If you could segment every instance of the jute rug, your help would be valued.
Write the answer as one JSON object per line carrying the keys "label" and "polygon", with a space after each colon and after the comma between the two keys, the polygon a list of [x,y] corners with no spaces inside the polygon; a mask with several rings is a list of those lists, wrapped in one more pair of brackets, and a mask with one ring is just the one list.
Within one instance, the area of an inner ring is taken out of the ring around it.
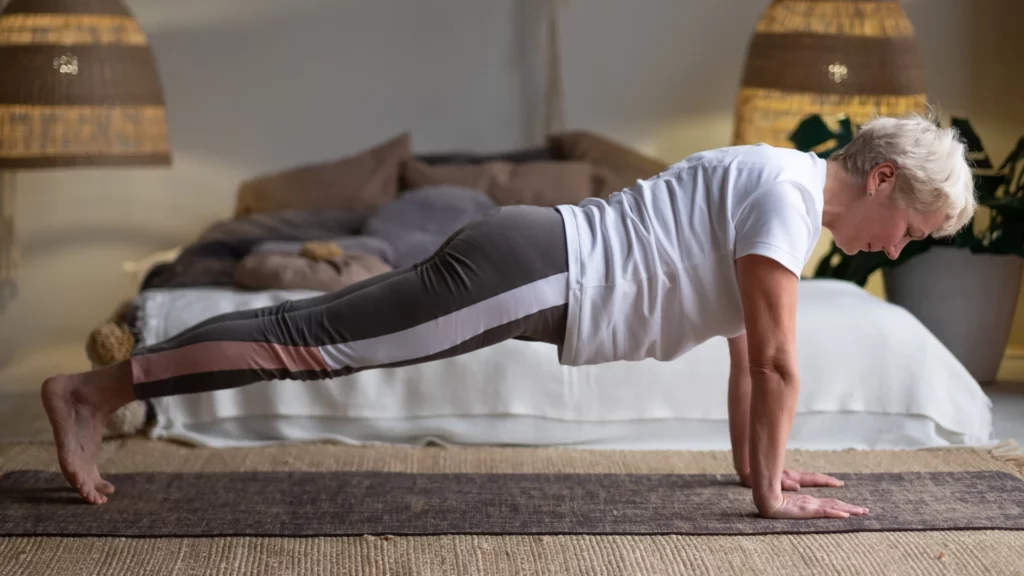
{"label": "jute rug", "polygon": [[[385,531],[370,536],[117,537],[12,536],[0,538],[0,575],[249,574],[496,574],[757,574],[761,576],[808,574],[1024,574],[1024,531],[1010,529],[984,530],[921,528],[925,531],[869,531],[823,534],[721,535],[582,534],[550,535],[529,534],[529,523],[514,534],[396,535]],[[525,481],[540,481],[540,475],[606,475],[605,479],[629,475],[702,475],[707,488],[736,494],[735,505],[752,514],[738,487],[731,486],[731,456],[726,452],[626,452],[547,449],[352,447],[328,445],[296,445],[257,449],[214,450],[134,439],[105,443],[100,468],[109,476],[121,475],[122,487],[104,511],[77,504],[74,522],[92,522],[129,500],[145,479],[200,479],[240,472],[261,472],[263,480],[314,471],[305,478],[369,479],[458,475],[461,480],[506,478],[522,494]],[[971,485],[949,490],[950,484],[973,484],[972,509],[1002,510],[1005,519],[1017,504],[1024,460],[1012,444],[993,450],[955,449],[883,452],[793,452],[788,455],[788,467],[831,472],[848,478],[848,486],[827,491],[857,504],[857,490],[923,516],[928,508],[943,509],[947,504],[933,494],[931,506],[900,478],[924,479],[966,499]],[[0,472],[37,471],[11,477],[23,483],[49,482],[57,468],[52,448],[46,445],[0,445]],[[258,489],[240,490],[246,499],[245,511],[234,510],[235,523],[275,510],[275,503],[296,493],[277,482],[260,501]],[[211,501],[191,484],[171,491],[156,484],[150,494],[167,493],[177,507],[192,493],[193,503]],[[563,509],[600,509],[582,501],[589,494],[582,488],[564,504]],[[514,493],[504,492],[505,516],[516,516]],[[482,522],[465,508],[455,518],[465,525]],[[886,489],[873,492],[861,483],[885,477]],[[131,514],[105,517],[105,523],[141,521]],[[420,520],[421,526],[453,521],[452,515]],[[884,517],[880,502],[871,506],[874,519]],[[496,526],[509,533],[512,520],[500,520]],[[150,524],[160,508],[149,507]],[[996,491],[990,479],[1006,482]],[[354,533],[355,525],[335,519]],[[370,506],[363,503],[364,527]],[[81,525],[65,533],[82,534]],[[564,523],[568,515],[548,519]],[[376,500],[385,511],[386,498]]]}

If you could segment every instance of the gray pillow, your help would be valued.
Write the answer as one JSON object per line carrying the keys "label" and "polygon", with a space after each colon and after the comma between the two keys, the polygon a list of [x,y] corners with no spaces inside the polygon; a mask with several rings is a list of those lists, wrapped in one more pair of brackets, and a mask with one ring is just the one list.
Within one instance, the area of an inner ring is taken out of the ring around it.
{"label": "gray pillow", "polygon": [[395,248],[395,260],[389,263],[396,268],[411,266],[431,256],[451,234],[486,212],[498,206],[483,192],[465,187],[445,185],[416,188],[406,192],[393,201],[380,208],[366,223],[362,233],[380,238]]}
{"label": "gray pillow", "polygon": [[221,241],[238,242],[248,240],[259,241],[266,238],[297,240],[313,240],[359,234],[370,213],[335,211],[290,210],[255,214],[251,216],[229,219],[215,223],[205,230],[198,239],[198,243]]}

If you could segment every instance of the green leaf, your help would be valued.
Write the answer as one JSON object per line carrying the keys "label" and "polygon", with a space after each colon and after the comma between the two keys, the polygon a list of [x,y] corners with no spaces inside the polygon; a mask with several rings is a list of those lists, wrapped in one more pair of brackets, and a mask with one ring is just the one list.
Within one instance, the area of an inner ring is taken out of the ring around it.
{"label": "green leaf", "polygon": [[814,115],[807,118],[801,122],[790,136],[790,140],[798,150],[809,151],[834,139],[835,135],[820,116]]}
{"label": "green leaf", "polygon": [[816,154],[822,158],[828,158],[832,153],[848,144],[852,139],[852,124],[848,117],[839,118],[839,131],[833,131],[820,115],[812,115],[804,119],[790,135],[789,139],[798,150],[807,151],[818,149],[827,144],[832,144],[829,148],[820,151]]}
{"label": "green leaf", "polygon": [[977,168],[993,168],[988,155],[983,146],[980,138],[969,121],[963,118],[953,117],[951,120],[951,126],[957,130],[967,145],[969,153]]}

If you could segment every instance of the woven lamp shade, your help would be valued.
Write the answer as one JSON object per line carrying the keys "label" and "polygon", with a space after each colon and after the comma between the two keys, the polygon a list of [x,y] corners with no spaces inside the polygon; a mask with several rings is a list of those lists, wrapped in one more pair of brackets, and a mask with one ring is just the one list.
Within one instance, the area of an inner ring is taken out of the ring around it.
{"label": "woven lamp shade", "polygon": [[118,0],[11,0],[0,16],[0,168],[42,168],[89,165],[165,165],[171,162],[164,96],[156,67],[144,33],[125,5]]}
{"label": "woven lamp shade", "polygon": [[760,19],[748,49],[747,59],[737,103],[733,140],[735,144],[767,143],[775,146],[792,147],[787,137],[806,116],[819,113],[825,118],[847,115],[855,125],[868,121],[875,115],[897,116],[928,111],[923,62],[911,23],[898,0],[773,0]]}

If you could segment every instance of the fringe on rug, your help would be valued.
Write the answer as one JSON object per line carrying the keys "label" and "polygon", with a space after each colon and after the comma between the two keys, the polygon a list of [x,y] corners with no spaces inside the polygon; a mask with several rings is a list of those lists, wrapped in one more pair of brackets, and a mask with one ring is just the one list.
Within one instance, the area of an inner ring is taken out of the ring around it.
{"label": "fringe on rug", "polygon": [[1024,453],[1019,443],[1015,439],[1010,439],[999,444],[990,450],[990,454],[999,461],[1007,463],[1014,467],[1024,475]]}

